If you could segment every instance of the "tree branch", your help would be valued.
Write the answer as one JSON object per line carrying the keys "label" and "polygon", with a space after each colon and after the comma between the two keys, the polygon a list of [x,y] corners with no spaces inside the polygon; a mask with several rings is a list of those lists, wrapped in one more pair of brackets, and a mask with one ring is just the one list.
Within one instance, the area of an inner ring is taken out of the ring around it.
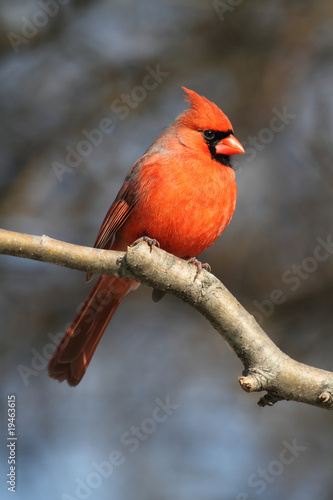
{"label": "tree branch", "polygon": [[291,400],[301,402],[328,409],[333,409],[333,373],[300,363],[292,359],[284,353],[273,343],[251,315],[244,309],[216,277],[203,269],[195,280],[197,268],[178,258],[155,247],[151,250],[149,246],[143,242],[122,252],[109,251],[74,245],[52,239],[46,236],[34,236],[12,232],[0,229],[0,253],[47,262],[78,270],[133,279],[152,287],[172,293],[201,312],[230,345],[244,365],[244,371],[239,380],[241,387],[247,392],[268,391],[257,403],[261,406],[271,405],[280,400]]}

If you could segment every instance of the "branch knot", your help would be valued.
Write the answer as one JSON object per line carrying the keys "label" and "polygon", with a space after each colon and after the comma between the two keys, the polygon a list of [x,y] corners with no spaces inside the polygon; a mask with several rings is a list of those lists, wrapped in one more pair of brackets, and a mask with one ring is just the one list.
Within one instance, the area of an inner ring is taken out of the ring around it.
{"label": "branch knot", "polygon": [[238,380],[242,388],[246,392],[258,392],[263,390],[267,387],[267,383],[269,379],[269,374],[262,370],[258,369],[249,369],[246,375],[238,378]]}

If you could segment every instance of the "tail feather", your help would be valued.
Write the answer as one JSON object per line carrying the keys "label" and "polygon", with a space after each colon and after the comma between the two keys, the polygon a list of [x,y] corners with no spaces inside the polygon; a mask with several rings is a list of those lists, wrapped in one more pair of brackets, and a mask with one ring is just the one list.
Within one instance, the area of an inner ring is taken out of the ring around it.
{"label": "tail feather", "polygon": [[132,289],[137,287],[138,283],[132,280],[122,279],[110,276],[102,275],[94,286],[85,302],[60,342],[49,363],[48,367],[49,375],[54,378],[60,381],[67,380],[68,384],[75,387],[81,380],[85,373],[97,346],[108,324],[125,295]]}

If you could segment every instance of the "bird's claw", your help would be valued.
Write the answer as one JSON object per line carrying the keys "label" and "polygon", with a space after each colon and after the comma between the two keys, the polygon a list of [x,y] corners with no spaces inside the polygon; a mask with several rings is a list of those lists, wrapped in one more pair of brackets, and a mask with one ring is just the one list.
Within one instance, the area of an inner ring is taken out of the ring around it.
{"label": "bird's claw", "polygon": [[151,252],[153,247],[155,246],[159,248],[160,248],[160,245],[158,241],[147,236],[142,236],[133,242],[130,246],[134,246],[143,241],[147,243],[150,248],[150,252]]}
{"label": "bird's claw", "polygon": [[193,257],[187,261],[188,263],[193,264],[197,267],[197,271],[195,277],[194,276],[194,281],[195,281],[202,270],[203,269],[208,270],[206,271],[211,272],[211,266],[207,263],[203,263],[200,261],[195,257]]}

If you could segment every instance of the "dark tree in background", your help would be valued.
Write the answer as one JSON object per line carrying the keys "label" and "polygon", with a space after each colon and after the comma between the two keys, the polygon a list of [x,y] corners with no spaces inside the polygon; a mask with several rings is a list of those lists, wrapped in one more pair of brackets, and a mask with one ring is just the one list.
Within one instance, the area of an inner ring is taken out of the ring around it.
{"label": "dark tree in background", "polygon": [[[103,217],[131,165],[185,106],[181,86],[189,87],[217,103],[230,118],[247,154],[234,160],[238,186],[238,204],[231,225],[216,244],[201,257],[287,354],[306,363],[332,371],[332,250],[333,6],[332,2],[286,1],[184,1],[138,2],[130,1],[2,0],[0,7],[0,226],[8,230],[47,235],[77,244],[92,245]],[[271,409],[259,409],[237,386],[240,365],[216,332],[193,310],[170,295],[157,304],[151,303],[150,290],[143,287],[127,297],[109,327],[83,382],[74,390],[46,377],[47,357],[88,292],[83,273],[1,255],[1,401],[5,415],[7,394],[16,394],[18,411],[18,498],[72,498],[153,500],[160,499],[331,499],[333,494],[331,413],[293,403],[280,403]],[[1,471],[7,474],[7,449],[2,445]],[[101,462],[113,462],[112,468],[101,469]],[[8,491],[4,480],[1,491]]]}

